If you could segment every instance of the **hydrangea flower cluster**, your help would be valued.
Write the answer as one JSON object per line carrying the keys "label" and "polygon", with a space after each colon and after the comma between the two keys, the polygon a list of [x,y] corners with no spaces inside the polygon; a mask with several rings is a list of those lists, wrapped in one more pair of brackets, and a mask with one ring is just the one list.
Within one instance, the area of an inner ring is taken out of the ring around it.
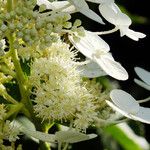
{"label": "hydrangea flower cluster", "polygon": [[[16,142],[20,133],[26,134],[27,136],[38,139],[37,142],[41,150],[50,150],[50,146],[46,142],[58,142],[58,150],[66,150],[68,147],[68,143],[74,143],[95,138],[96,134],[85,134],[89,126],[98,128],[102,126],[108,125],[115,121],[114,113],[111,107],[127,117],[131,119],[138,120],[146,123],[150,123],[149,114],[149,108],[145,108],[139,105],[137,101],[127,93],[118,89],[110,93],[110,88],[105,87],[98,79],[99,77],[108,75],[117,80],[127,80],[129,76],[127,72],[122,65],[113,58],[110,47],[99,35],[112,33],[120,29],[120,36],[125,35],[136,41],[145,37],[145,34],[131,30],[129,27],[132,23],[130,18],[122,12],[113,0],[72,0],[54,1],[50,2],[47,0],[25,0],[21,1],[13,0],[0,0],[0,97],[0,149],[4,149],[18,150],[22,149],[20,145],[16,147]],[[95,32],[89,31],[83,27],[81,21],[77,18],[73,23],[71,19],[73,13],[78,12],[95,21],[101,24],[105,24],[103,19],[89,7],[88,3],[94,3],[98,4],[99,10],[102,16],[109,22],[115,26],[113,30],[102,32]],[[149,90],[149,73],[143,69],[135,68],[135,70],[139,76],[145,83],[135,79],[135,82]],[[63,125],[67,126],[67,131],[59,131],[54,134],[47,134],[53,125]],[[122,102],[122,97],[127,100],[128,103]],[[5,144],[4,140],[10,141],[10,144]],[[80,54],[84,55],[83,60],[80,56]],[[112,99],[113,103],[108,100]]]}

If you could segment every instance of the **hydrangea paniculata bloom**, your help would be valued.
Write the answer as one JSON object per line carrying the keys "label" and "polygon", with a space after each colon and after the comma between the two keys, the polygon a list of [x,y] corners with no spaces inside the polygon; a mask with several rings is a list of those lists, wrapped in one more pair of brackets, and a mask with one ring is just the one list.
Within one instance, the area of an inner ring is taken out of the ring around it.
{"label": "hydrangea paniculata bloom", "polygon": [[128,118],[139,121],[150,124],[150,108],[143,107],[139,105],[138,101],[135,100],[131,95],[124,91],[123,90],[115,89],[116,90],[112,90],[110,94],[110,99],[111,97],[112,102],[108,101],[106,101],[109,106],[116,111],[120,113]]}
{"label": "hydrangea paniculata bloom", "polygon": [[84,55],[88,58],[97,63],[104,71],[105,72],[109,75],[119,80],[127,80],[128,78],[128,74],[124,68],[122,67],[120,63],[116,62],[109,51],[110,49],[109,45],[102,39],[97,35],[89,31],[85,31],[85,35],[84,37],[80,37],[80,40],[78,41],[74,40],[73,36],[71,34],[69,37],[70,40],[77,50],[78,50]]}
{"label": "hydrangea paniculata bloom", "polygon": [[95,107],[93,101],[93,97],[86,88],[81,79],[79,71],[76,68],[76,64],[73,60],[72,56],[75,56],[74,52],[71,52],[67,44],[59,42],[61,43],[55,43],[50,47],[45,56],[35,60],[31,66],[31,72],[30,81],[32,81],[32,86],[36,88],[33,93],[35,96],[34,102],[36,103],[34,109],[38,116],[44,120],[48,120],[55,121],[53,120],[66,121],[72,118],[74,119],[73,125],[77,128],[81,130],[85,130],[94,120],[97,114],[95,111]]}

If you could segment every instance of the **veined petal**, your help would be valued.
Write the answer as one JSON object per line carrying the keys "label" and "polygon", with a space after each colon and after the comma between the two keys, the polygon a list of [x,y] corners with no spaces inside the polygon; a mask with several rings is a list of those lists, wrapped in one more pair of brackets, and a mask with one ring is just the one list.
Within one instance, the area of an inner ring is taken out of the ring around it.
{"label": "veined petal", "polygon": [[70,3],[74,5],[77,10],[78,11],[82,13],[82,14],[95,21],[99,23],[104,24],[104,23],[99,15],[98,15],[93,11],[90,9],[88,5],[85,1],[86,0],[68,0]]}
{"label": "veined petal", "polygon": [[81,38],[79,42],[74,41],[73,36],[69,36],[69,38],[71,42],[82,54],[91,59],[93,59],[93,55],[98,51],[107,53],[110,49],[109,45],[102,39],[97,35],[89,31],[85,31],[85,36],[83,37],[79,37]]}
{"label": "veined petal", "polygon": [[134,68],[136,73],[143,81],[149,85],[150,85],[150,72],[148,72],[148,71],[144,69],[139,67],[136,67]]}
{"label": "veined petal", "polygon": [[123,111],[127,112],[129,114],[136,114],[139,110],[139,104],[131,95],[124,91],[119,89],[115,89],[113,90],[112,90],[110,94],[110,98],[112,99],[113,103]]}
{"label": "veined petal", "polygon": [[106,73],[114,78],[118,79],[119,80],[127,80],[128,78],[128,74],[126,70],[121,66],[121,64],[112,59],[112,57],[109,53],[107,54],[102,55],[100,58],[95,58],[95,60]]}
{"label": "veined petal", "polygon": [[80,71],[80,75],[84,77],[93,78],[107,75],[97,63],[93,61],[90,61],[89,63],[79,66],[76,68]]}

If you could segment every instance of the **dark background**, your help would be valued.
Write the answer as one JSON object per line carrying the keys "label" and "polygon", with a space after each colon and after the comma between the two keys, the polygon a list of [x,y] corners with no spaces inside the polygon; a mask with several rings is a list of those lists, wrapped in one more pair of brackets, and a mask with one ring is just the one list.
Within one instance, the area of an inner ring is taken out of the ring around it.
{"label": "dark background", "polygon": [[[150,71],[150,53],[149,55],[150,47],[150,15],[149,0],[116,0],[117,5],[119,5],[123,12],[124,12],[130,16],[133,21],[132,25],[130,27],[132,30],[144,33],[147,35],[145,39],[140,39],[138,42],[131,39],[125,36],[124,37],[120,37],[120,32],[118,31],[112,34],[106,35],[102,35],[101,37],[110,45],[111,51],[116,61],[118,61],[125,67],[129,74],[129,79],[126,81],[121,81],[119,82],[121,86],[122,89],[128,92],[132,95],[137,99],[143,99],[149,96],[150,96],[150,91],[148,91],[135,84],[133,80],[134,80],[135,77],[138,78],[134,71],[134,67],[137,66],[141,67],[149,71]],[[74,15],[74,18],[81,18],[82,22],[82,24],[87,30],[96,31],[102,31],[109,30],[114,28],[115,27],[103,19],[105,21],[106,25],[102,25],[95,22],[82,15],[78,13]],[[145,130],[145,136],[149,143],[150,143],[150,125],[146,124],[144,124]],[[99,15],[98,4],[88,3],[91,9],[95,10]],[[146,107],[150,107],[150,102],[146,102],[148,103],[142,104],[142,105]],[[94,144],[93,150],[95,150],[99,149],[97,144]],[[87,144],[88,149],[92,149],[89,144],[88,146]],[[79,146],[77,149],[80,150]]]}

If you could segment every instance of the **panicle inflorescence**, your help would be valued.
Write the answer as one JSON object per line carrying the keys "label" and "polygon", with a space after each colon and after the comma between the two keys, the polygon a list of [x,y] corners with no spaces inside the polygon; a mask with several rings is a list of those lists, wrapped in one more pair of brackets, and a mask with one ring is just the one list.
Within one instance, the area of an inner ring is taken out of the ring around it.
{"label": "panicle inflorescence", "polygon": [[95,111],[96,109],[93,99],[93,95],[87,90],[85,85],[81,79],[80,74],[76,67],[77,67],[75,61],[76,52],[70,50],[68,45],[60,41],[56,43],[53,43],[49,49],[45,50],[43,57],[37,59],[32,63],[31,68],[31,74],[30,79],[32,82],[32,87],[34,87],[33,94],[35,95],[34,102],[37,104],[33,107],[38,116],[44,120],[48,120],[53,121],[55,120],[60,121],[66,121],[73,120],[73,124],[77,129],[81,130],[85,130],[94,120],[97,114]]}
{"label": "panicle inflorescence", "polygon": [[[54,33],[61,33],[63,28],[66,29],[71,28],[72,26],[71,22],[69,22],[70,18],[71,18],[70,14],[63,12],[55,12],[51,11],[46,13],[42,12],[40,12],[40,9],[34,10],[34,8],[36,4],[36,0],[32,1],[25,0],[23,1],[18,1],[14,7],[15,7],[12,11],[8,12],[2,9],[0,11],[0,33],[1,39],[5,38],[8,33],[10,33],[14,36],[15,42],[14,47],[20,50],[21,51],[22,49],[22,52],[20,52],[21,57],[23,58],[22,54],[24,50],[26,54],[27,50],[23,48],[28,47],[29,50],[28,55],[29,55],[31,50],[36,49],[35,45],[43,49],[50,46],[53,42],[57,41],[57,35],[55,38],[55,34],[51,34]],[[29,56],[28,57],[26,55],[27,60]]]}

